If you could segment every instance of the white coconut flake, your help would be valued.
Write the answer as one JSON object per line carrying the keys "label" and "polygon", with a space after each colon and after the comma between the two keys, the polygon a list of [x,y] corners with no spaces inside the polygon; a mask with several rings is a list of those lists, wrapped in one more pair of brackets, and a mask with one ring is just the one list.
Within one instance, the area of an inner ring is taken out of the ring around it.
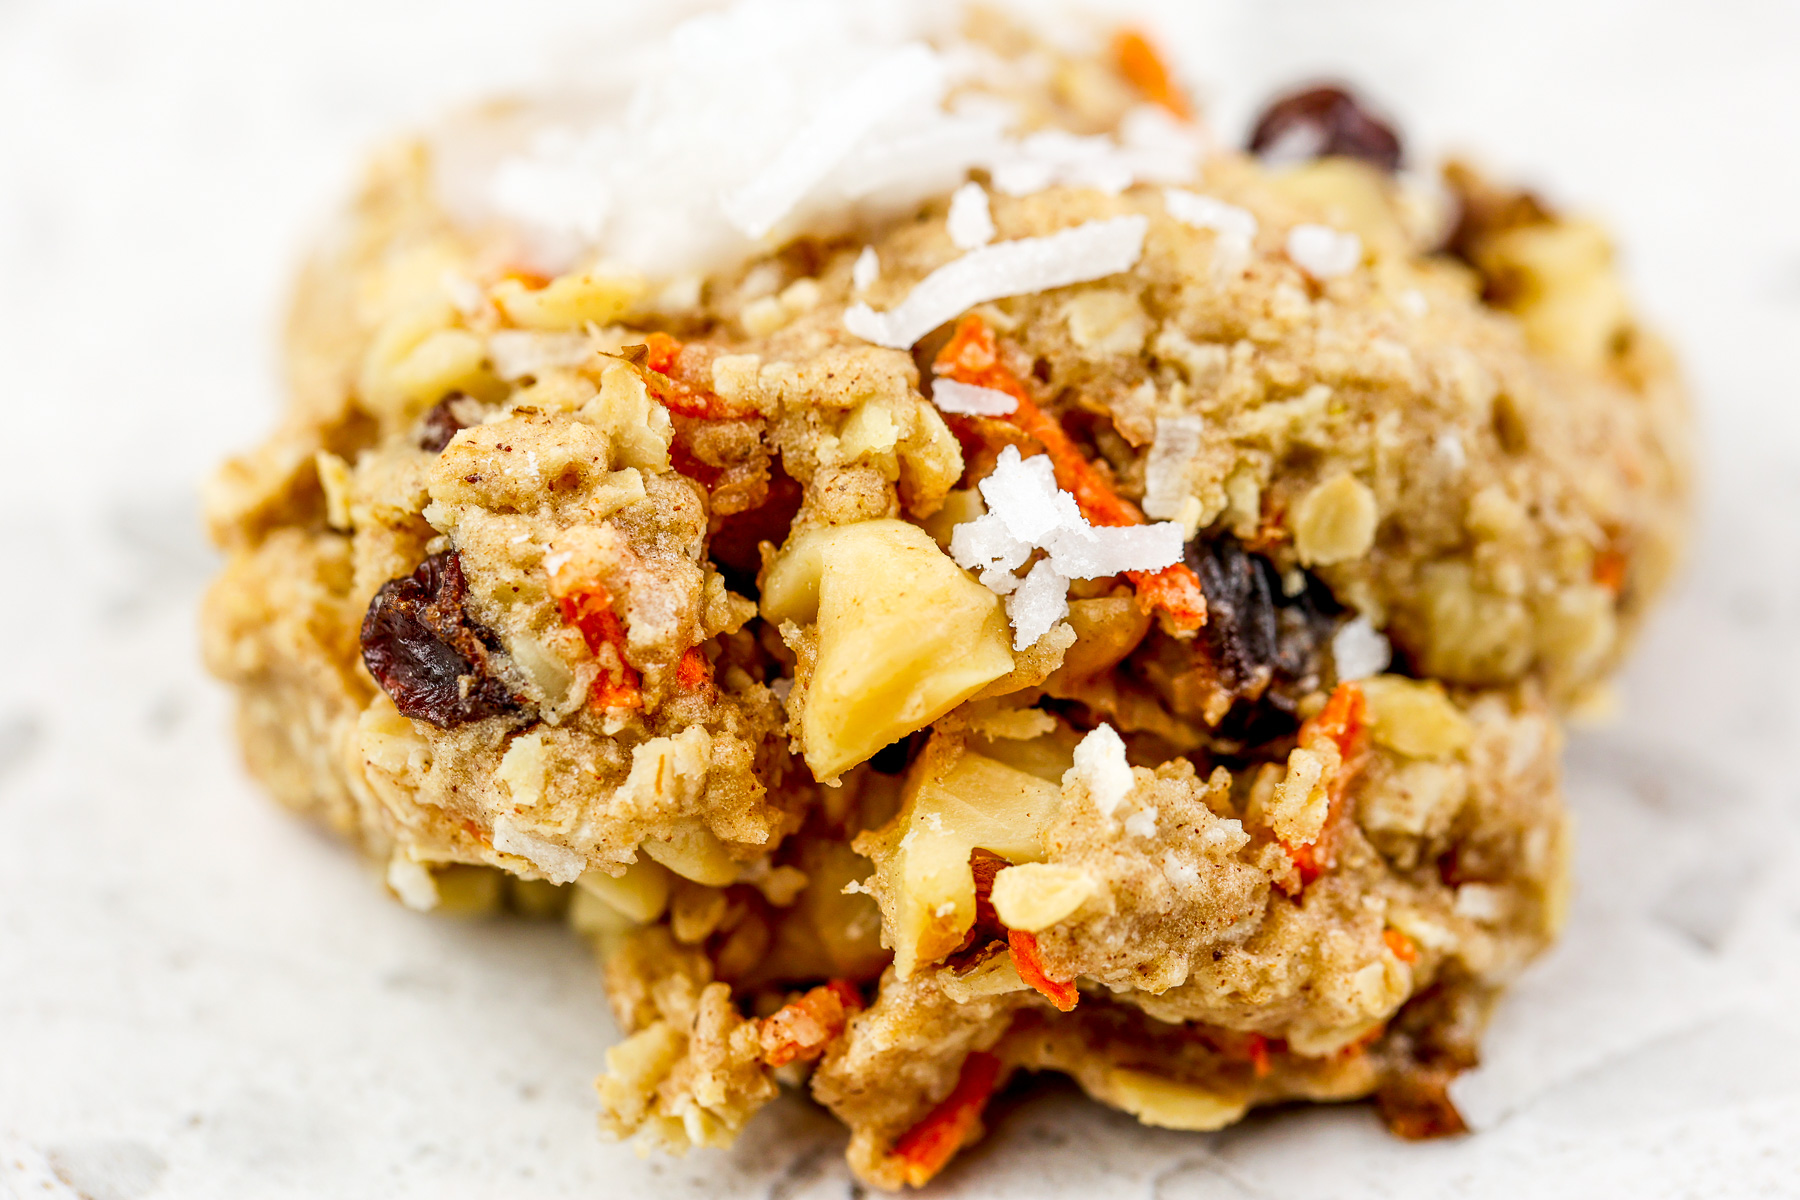
{"label": "white coconut flake", "polygon": [[874,893],[869,880],[852,880],[843,885],[840,890],[841,894],[848,895],[859,894],[873,896]]}
{"label": "white coconut flake", "polygon": [[873,286],[879,279],[881,271],[880,259],[873,246],[865,246],[859,254],[852,267],[852,284],[856,291],[862,292]]}
{"label": "white coconut flake", "polygon": [[958,188],[952,197],[947,216],[947,231],[952,242],[960,249],[969,250],[985,245],[993,240],[996,230],[991,214],[988,194],[978,183],[970,182]]}
{"label": "white coconut flake", "polygon": [[927,275],[896,308],[880,314],[861,301],[845,310],[844,327],[857,337],[894,349],[908,349],[927,333],[977,305],[1015,295],[1028,294],[1095,280],[1131,269],[1140,259],[1148,222],[1140,215],[1087,222],[1051,235],[996,243],[971,251]]}
{"label": "white coconut flake", "polygon": [[1158,812],[1157,808],[1147,806],[1129,816],[1123,823],[1125,831],[1130,835],[1147,839],[1154,836],[1157,828]]}
{"label": "white coconut flake", "polygon": [[1314,279],[1323,280],[1342,276],[1351,272],[1360,264],[1363,251],[1361,239],[1355,234],[1316,224],[1300,224],[1291,229],[1286,240],[1287,257]]}
{"label": "white coconut flake", "polygon": [[1057,487],[1051,461],[1046,454],[1024,460],[1015,446],[1003,449],[992,472],[978,485],[989,514],[1001,523],[1015,539],[1043,548],[1056,530],[1086,525],[1072,496]]}
{"label": "white coconut flake", "polygon": [[1238,239],[1247,244],[1254,239],[1259,228],[1256,216],[1247,210],[1205,195],[1182,189],[1169,188],[1163,194],[1166,212],[1177,220],[1188,225]]}
{"label": "white coconut flake", "polygon": [[1074,750],[1072,766],[1063,778],[1065,787],[1075,780],[1084,783],[1096,807],[1103,815],[1111,816],[1135,785],[1122,740],[1110,724],[1102,723],[1083,738]]}
{"label": "white coconut flake", "polygon": [[1072,578],[1100,578],[1130,571],[1158,571],[1181,560],[1185,540],[1180,526],[1171,522],[1132,526],[1096,527],[1084,523],[1078,528],[1067,527],[1058,529],[1048,543],[1051,561],[1060,572]]}
{"label": "white coconut flake", "polygon": [[587,337],[580,333],[551,333],[509,329],[494,331],[488,338],[488,355],[497,375],[509,382],[528,376],[535,376],[555,367],[577,367],[587,362],[594,352]]}
{"label": "white coconut flake", "polygon": [[953,414],[983,416],[1006,416],[1017,409],[1017,399],[1004,391],[961,383],[951,379],[941,378],[933,381],[932,399],[940,411]]}
{"label": "white coconut flake", "polygon": [[1200,417],[1191,414],[1156,418],[1152,447],[1146,461],[1144,512],[1155,519],[1178,520],[1190,495],[1189,470],[1201,450],[1204,424]]}
{"label": "white coconut flake", "polygon": [[945,86],[943,66],[937,55],[923,43],[908,43],[887,54],[837,94],[818,106],[813,116],[790,138],[771,162],[748,183],[721,198],[722,209],[732,225],[751,238],[764,238],[882,121],[921,97],[935,100]]}
{"label": "white coconut flake", "polygon": [[1006,598],[1006,611],[1014,630],[1013,650],[1023,652],[1067,616],[1069,610],[1067,596],[1070,579],[1056,571],[1049,560],[1040,560]]}
{"label": "white coconut flake", "polygon": [[521,828],[510,815],[502,814],[495,819],[493,830],[493,845],[498,850],[528,859],[549,881],[560,884],[574,882],[586,870],[585,856]]}
{"label": "white coconut flake", "polygon": [[1377,630],[1367,616],[1360,615],[1342,626],[1332,638],[1332,653],[1337,678],[1341,681],[1359,680],[1381,673],[1391,662],[1392,650],[1387,638]]}
{"label": "white coconut flake", "polygon": [[[1182,527],[1172,522],[1116,527],[1096,527],[1087,522],[1071,494],[1058,488],[1048,455],[1023,459],[1015,446],[1003,449],[993,472],[978,485],[988,512],[953,528],[950,547],[951,557],[997,594],[1006,596],[1019,650],[1033,642],[1067,614],[1066,588],[1072,578],[1098,578],[1130,571],[1155,571],[1181,560],[1184,540]],[[1013,573],[1039,549],[1048,553],[1022,582]]]}
{"label": "white coconut flake", "polygon": [[999,518],[990,512],[973,520],[960,523],[953,528],[950,546],[951,558],[965,569],[976,572],[980,581],[998,594],[1005,595],[1016,589],[1019,581],[1011,574],[1028,560],[1034,548],[1032,544],[1013,537]]}

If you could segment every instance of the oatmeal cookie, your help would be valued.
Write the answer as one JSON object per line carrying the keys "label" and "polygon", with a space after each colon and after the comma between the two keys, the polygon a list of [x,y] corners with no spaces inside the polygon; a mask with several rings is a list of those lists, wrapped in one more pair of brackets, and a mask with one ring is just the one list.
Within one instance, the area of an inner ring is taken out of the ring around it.
{"label": "oatmeal cookie", "polygon": [[291,406],[274,436],[216,476],[207,513],[228,560],[204,612],[208,663],[236,688],[245,754],[274,794],[358,842],[409,906],[562,913],[597,945],[623,1033],[600,1084],[604,1129],[669,1149],[727,1144],[782,1083],[805,1086],[852,1129],[851,1165],[877,1187],[923,1184],[979,1133],[986,1098],[1016,1072],[1055,1071],[1151,1125],[1212,1130],[1263,1103],[1372,1096],[1405,1137],[1460,1131],[1446,1084],[1470,1065],[1492,999],[1558,933],[1566,903],[1570,838],[1557,787],[1558,714],[1601,688],[1677,561],[1689,499],[1685,401],[1668,352],[1631,314],[1599,228],[1455,163],[1435,188],[1406,173],[1394,131],[1340,88],[1301,92],[1270,108],[1242,154],[1215,145],[1146,41],[1123,33],[1103,56],[1071,56],[988,14],[904,40],[848,11],[775,38],[760,7],[699,17],[634,88],[632,99],[510,105],[472,115],[378,158],[358,202],[302,274],[289,331]]}

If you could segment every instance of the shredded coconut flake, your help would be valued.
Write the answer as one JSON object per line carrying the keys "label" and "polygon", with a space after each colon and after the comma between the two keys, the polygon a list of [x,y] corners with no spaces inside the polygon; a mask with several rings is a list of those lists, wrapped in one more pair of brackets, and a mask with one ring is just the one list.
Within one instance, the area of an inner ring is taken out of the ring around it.
{"label": "shredded coconut flake", "polygon": [[1177,220],[1196,228],[1211,230],[1223,236],[1229,236],[1247,243],[1254,239],[1259,227],[1256,217],[1249,211],[1208,196],[1185,190],[1170,188],[1163,192],[1166,211]]}
{"label": "shredded coconut flake", "polygon": [[1171,184],[1193,181],[1207,147],[1202,132],[1150,104],[1128,111],[1115,134],[1088,138],[1048,128],[1021,134],[1026,114],[1008,95],[1017,83],[995,56],[956,37],[951,6],[886,0],[734,0],[674,23],[666,39],[636,48],[629,60],[592,73],[600,82],[448,125],[433,137],[434,183],[454,218],[473,227],[505,223],[525,265],[552,276],[596,260],[635,270],[655,281],[729,270],[794,232],[836,234],[913,212],[922,201],[949,192],[980,169],[1011,195],[1059,184],[1117,192],[1134,183]]}
{"label": "shredded coconut flake", "polygon": [[973,250],[927,275],[896,308],[880,314],[861,301],[845,310],[844,327],[858,337],[893,349],[908,349],[931,330],[977,305],[1015,295],[1034,293],[1094,280],[1131,269],[1140,258],[1148,221],[1140,215],[1087,222],[1051,235],[997,243]]}
{"label": "shredded coconut flake", "polygon": [[1124,821],[1124,829],[1130,835],[1147,839],[1154,836],[1157,828],[1158,810],[1154,807],[1145,807],[1134,813]]}
{"label": "shredded coconut flake", "polygon": [[1022,652],[1047,633],[1069,613],[1067,593],[1071,579],[1055,570],[1049,559],[1038,562],[1006,599],[1006,612],[1014,630],[1013,649]]}
{"label": "shredded coconut flake", "polygon": [[873,896],[873,891],[868,880],[859,881],[853,880],[844,885],[841,889],[841,894],[848,895],[860,894]]}
{"label": "shredded coconut flake", "polygon": [[913,43],[898,47],[820,106],[761,172],[741,188],[723,197],[722,206],[728,220],[747,237],[764,238],[842,161],[873,128],[911,102],[927,97],[935,101],[946,85],[940,60],[926,45]]}
{"label": "shredded coconut flake", "polygon": [[852,282],[855,289],[860,292],[872,287],[879,279],[881,271],[880,259],[873,246],[865,246],[855,261],[852,268]]}
{"label": "shredded coconut flake", "polygon": [[996,230],[991,214],[988,194],[979,184],[971,182],[962,186],[953,194],[947,217],[947,231],[953,243],[960,249],[969,250],[985,245],[993,240]]}
{"label": "shredded coconut flake", "polygon": [[1074,750],[1073,765],[1065,775],[1065,787],[1072,779],[1085,785],[1096,806],[1103,815],[1111,816],[1135,785],[1122,740],[1110,724],[1102,723],[1083,738]]}
{"label": "shredded coconut flake", "polygon": [[1392,657],[1391,647],[1385,636],[1375,629],[1368,617],[1360,615],[1342,626],[1332,638],[1332,652],[1337,678],[1341,681],[1359,680],[1378,674],[1388,666]]}
{"label": "shredded coconut flake", "polygon": [[[1023,459],[1015,446],[1003,449],[993,472],[978,485],[988,512],[954,527],[950,549],[952,558],[997,594],[1009,596],[1007,610],[1014,629],[1017,650],[1032,644],[1067,614],[1066,588],[1072,578],[1098,578],[1130,571],[1155,571],[1181,560],[1184,539],[1181,526],[1171,522],[1135,526],[1097,527],[1086,522],[1073,496],[1057,487],[1048,456]],[[1047,552],[1022,582],[1013,573],[1038,550]]]}
{"label": "shredded coconut flake", "polygon": [[1324,280],[1348,274],[1360,264],[1362,256],[1362,240],[1354,233],[1342,232],[1323,225],[1301,224],[1290,230],[1286,242],[1286,253],[1290,260],[1315,279]]}
{"label": "shredded coconut flake", "polygon": [[955,414],[985,416],[1004,416],[1016,410],[1017,402],[1013,396],[1000,390],[965,384],[949,379],[936,379],[933,383],[932,400],[941,411]]}
{"label": "shredded coconut flake", "polygon": [[502,814],[494,821],[493,844],[497,850],[522,857],[533,863],[547,880],[556,883],[571,883],[586,870],[586,860],[581,854],[523,829],[508,815]]}

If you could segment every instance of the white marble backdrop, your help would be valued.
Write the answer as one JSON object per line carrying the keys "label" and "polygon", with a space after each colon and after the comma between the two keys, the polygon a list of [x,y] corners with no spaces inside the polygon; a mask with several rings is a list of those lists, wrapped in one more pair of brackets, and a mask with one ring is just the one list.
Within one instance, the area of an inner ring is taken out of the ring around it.
{"label": "white marble backdrop", "polygon": [[[782,1101],[734,1151],[647,1162],[595,1138],[590,1080],[613,1033],[586,953],[556,928],[422,918],[386,901],[365,867],[261,798],[239,768],[222,695],[196,667],[195,600],[215,562],[197,532],[196,479],[268,428],[278,403],[272,352],[282,287],[301,238],[344,190],[366,145],[448,103],[595,59],[618,5],[539,0],[480,5],[439,0],[0,0],[0,859],[0,1196],[100,1200],[310,1197],[845,1197],[840,1131],[804,1103]],[[1502,6],[1424,0],[1167,2],[1146,6],[1230,137],[1272,88],[1323,72],[1355,79],[1402,117],[1414,148],[1468,147],[1615,223],[1641,298],[1684,348],[1704,417],[1708,492],[1689,576],[1640,647],[1617,724],[1573,736],[1567,778],[1582,832],[1579,899],[1567,942],[1527,977],[1497,1020],[1486,1066],[1461,1093],[1482,1134],[1424,1147],[1387,1140],[1365,1108],[1281,1111],[1205,1138],[1149,1131],[1054,1089],[999,1116],[998,1135],[941,1179],[941,1197],[1744,1197],[1800,1194],[1800,791],[1794,681],[1800,677],[1800,398],[1793,379],[1800,338],[1800,8],[1778,1],[1519,0]]]}

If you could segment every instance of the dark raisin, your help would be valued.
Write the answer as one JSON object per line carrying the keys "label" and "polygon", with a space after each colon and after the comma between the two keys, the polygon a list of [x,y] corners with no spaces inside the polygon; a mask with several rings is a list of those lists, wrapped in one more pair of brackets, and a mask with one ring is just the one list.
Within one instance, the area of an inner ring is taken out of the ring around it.
{"label": "dark raisin", "polygon": [[429,453],[441,453],[457,432],[469,425],[463,418],[469,399],[459,393],[445,398],[427,412],[421,420],[418,436],[418,446]]}
{"label": "dark raisin", "polygon": [[1330,642],[1345,614],[1322,583],[1308,574],[1296,595],[1287,595],[1275,565],[1228,536],[1190,543],[1184,559],[1198,577],[1207,602],[1208,619],[1197,638],[1184,642],[1153,630],[1126,662],[1127,674],[1145,683],[1175,715],[1207,724],[1221,739],[1259,746],[1292,733],[1298,726],[1297,709],[1302,698],[1323,686]]}
{"label": "dark raisin", "polygon": [[1388,125],[1371,114],[1349,90],[1328,84],[1289,94],[1270,104],[1256,124],[1249,140],[1249,150],[1272,163],[1295,163],[1330,156],[1357,158],[1389,173],[1398,169],[1402,156],[1400,139]]}
{"label": "dark raisin", "polygon": [[1376,1091],[1377,1107],[1391,1132],[1410,1141],[1466,1133],[1467,1126],[1448,1094],[1448,1085],[1459,1073],[1478,1065],[1477,1041],[1487,1006],[1484,992],[1465,978],[1454,978],[1432,984],[1410,999],[1389,1023],[1380,1052],[1387,1065]]}
{"label": "dark raisin", "polygon": [[1323,584],[1308,573],[1298,594],[1288,596],[1276,567],[1263,556],[1250,553],[1234,538],[1220,537],[1205,546],[1197,541],[1188,545],[1185,559],[1198,576],[1208,604],[1208,621],[1201,632],[1225,685],[1245,699],[1258,700],[1275,684],[1272,700],[1288,709],[1294,688],[1310,690],[1319,684],[1325,650],[1337,628],[1343,611]]}
{"label": "dark raisin", "polygon": [[1515,229],[1556,221],[1555,213],[1541,198],[1531,191],[1501,186],[1491,182],[1466,163],[1451,161],[1443,169],[1443,179],[1455,202],[1457,219],[1443,249],[1479,269],[1482,245],[1491,238]]}
{"label": "dark raisin", "polygon": [[1444,1068],[1413,1067],[1387,1075],[1376,1090],[1377,1107],[1390,1133],[1405,1140],[1427,1140],[1467,1133],[1468,1126],[1448,1094],[1448,1087],[1458,1073]]}
{"label": "dark raisin", "polygon": [[519,710],[520,702],[490,670],[489,653],[499,647],[498,637],[469,618],[465,609],[466,583],[456,552],[445,552],[427,558],[413,574],[388,581],[377,591],[360,629],[363,657],[368,670],[402,714],[445,728]]}

